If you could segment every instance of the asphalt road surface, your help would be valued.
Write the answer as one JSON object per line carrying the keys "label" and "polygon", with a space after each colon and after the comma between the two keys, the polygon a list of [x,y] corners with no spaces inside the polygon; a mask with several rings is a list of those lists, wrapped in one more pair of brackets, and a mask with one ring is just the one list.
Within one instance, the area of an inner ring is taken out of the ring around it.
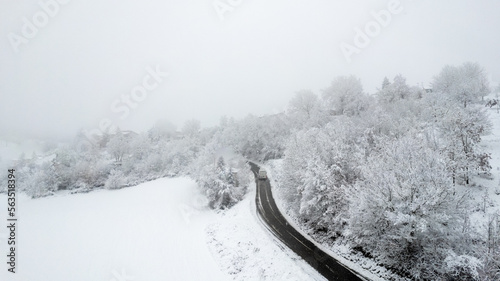
{"label": "asphalt road surface", "polygon": [[249,163],[256,179],[257,190],[256,191],[256,203],[258,215],[267,226],[266,226],[279,240],[307,262],[310,265],[326,278],[330,280],[363,281],[368,280],[360,277],[342,265],[336,260],[317,247],[289,224],[278,209],[272,195],[269,179],[258,179],[259,166],[253,163]]}

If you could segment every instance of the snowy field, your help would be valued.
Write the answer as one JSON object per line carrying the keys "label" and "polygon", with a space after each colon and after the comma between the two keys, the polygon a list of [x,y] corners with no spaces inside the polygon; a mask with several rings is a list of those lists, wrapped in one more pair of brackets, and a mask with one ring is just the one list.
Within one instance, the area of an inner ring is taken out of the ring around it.
{"label": "snowy field", "polygon": [[[209,211],[202,211],[194,182],[186,178],[156,180],[133,187],[113,191],[101,190],[85,194],[61,195],[33,200],[19,196],[18,230],[18,273],[12,274],[7,272],[7,266],[4,262],[0,271],[0,280],[75,281],[81,280],[108,281],[201,280],[230,280],[228,276],[220,271],[207,246],[205,227],[216,222],[218,215]],[[6,254],[6,227],[0,227],[0,251],[4,261]],[[0,210],[6,210],[6,195],[0,195]]]}
{"label": "snowy field", "polygon": [[[104,190],[72,195],[60,193],[55,196],[38,199],[30,199],[22,195],[18,196],[19,213],[18,252],[17,274],[7,273],[7,265],[0,272],[0,280],[74,281],[83,280],[103,281],[208,280],[325,280],[288,249],[281,248],[257,220],[254,203],[255,185],[243,201],[231,209],[218,214],[203,207],[207,202],[196,191],[196,184],[189,178],[158,179],[133,187],[112,191]],[[1,227],[0,232],[0,249],[3,257],[6,252],[7,228]],[[0,195],[0,209],[5,211],[6,195]]]}

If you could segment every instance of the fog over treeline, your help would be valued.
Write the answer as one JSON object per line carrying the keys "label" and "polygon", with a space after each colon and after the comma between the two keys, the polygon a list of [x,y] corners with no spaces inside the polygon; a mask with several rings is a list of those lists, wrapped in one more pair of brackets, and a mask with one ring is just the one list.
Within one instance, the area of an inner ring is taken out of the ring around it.
{"label": "fog over treeline", "polygon": [[121,128],[144,132],[161,119],[171,121],[179,130],[190,118],[200,120],[202,127],[217,125],[222,116],[241,118],[249,114],[260,115],[283,112],[296,91],[309,89],[319,96],[336,76],[352,74],[360,78],[367,94],[375,94],[384,76],[393,77],[401,73],[411,85],[429,87],[433,77],[445,65],[458,65],[466,61],[478,62],[487,70],[493,85],[500,80],[498,41],[500,22],[496,12],[500,9],[498,1],[483,1],[472,4],[466,1],[303,1],[275,1],[271,3],[255,1],[210,1],[163,1],[137,2],[44,0],[22,2],[3,1],[0,5],[0,74],[0,134],[5,137],[73,138],[80,129],[93,130],[108,120]]}

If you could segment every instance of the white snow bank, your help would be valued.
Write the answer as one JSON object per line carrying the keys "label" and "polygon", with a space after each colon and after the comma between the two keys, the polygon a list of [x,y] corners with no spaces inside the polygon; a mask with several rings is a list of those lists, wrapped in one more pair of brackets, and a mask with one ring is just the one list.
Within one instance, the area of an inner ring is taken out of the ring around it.
{"label": "white snow bank", "polygon": [[220,221],[207,226],[207,241],[212,252],[223,270],[232,276],[233,280],[288,280],[292,281],[317,280],[325,280],[322,276],[309,266],[299,257],[275,239],[258,220],[255,207],[255,183],[252,183],[251,192],[246,195],[245,199],[232,208],[220,214]]}
{"label": "white snow bank", "polygon": [[83,280],[104,281],[119,280],[124,281],[185,280],[229,280],[228,276],[220,271],[206,244],[205,227],[217,221],[218,215],[199,207],[204,203],[196,191],[196,182],[186,178],[161,179],[125,189],[111,191],[103,190],[85,194],[61,195],[33,200],[23,197],[18,197],[18,231],[17,274],[7,272],[6,255],[7,246],[6,209],[7,197],[0,194],[0,217],[3,218],[0,224],[0,253],[2,262],[0,268],[0,280],[74,281]]}

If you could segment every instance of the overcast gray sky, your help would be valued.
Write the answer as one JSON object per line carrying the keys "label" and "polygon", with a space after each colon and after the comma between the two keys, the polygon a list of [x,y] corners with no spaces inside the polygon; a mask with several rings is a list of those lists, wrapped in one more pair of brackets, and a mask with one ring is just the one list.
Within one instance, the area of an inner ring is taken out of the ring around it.
{"label": "overcast gray sky", "polygon": [[[479,62],[491,75],[493,81],[500,81],[500,0],[465,1],[395,0],[372,1],[340,0],[278,0],[272,1],[250,0],[177,0],[122,1],[114,0],[72,0],[65,4],[48,0],[0,0],[0,135],[51,135],[64,137],[73,136],[79,128],[96,129],[102,120],[109,120],[123,128],[142,131],[151,127],[157,119],[168,119],[180,127],[186,119],[200,119],[203,127],[217,124],[222,114],[239,118],[251,113],[258,115],[283,111],[290,97],[299,89],[310,89],[319,94],[336,76],[354,74],[360,78],[367,92],[373,93],[386,75],[391,78],[401,72],[410,84],[429,83],[445,64],[457,65],[467,61]],[[356,28],[364,31],[368,27],[374,37],[347,60],[340,48],[342,42],[355,46]],[[377,29],[373,12],[392,9],[394,13]],[[168,77],[150,75],[151,71],[157,69],[161,72],[169,72]],[[137,99],[126,102],[122,98],[131,97],[133,91]],[[219,12],[213,7],[216,1],[219,5]],[[224,10],[225,5],[233,5],[230,10]],[[41,3],[53,3],[42,7]]]}

